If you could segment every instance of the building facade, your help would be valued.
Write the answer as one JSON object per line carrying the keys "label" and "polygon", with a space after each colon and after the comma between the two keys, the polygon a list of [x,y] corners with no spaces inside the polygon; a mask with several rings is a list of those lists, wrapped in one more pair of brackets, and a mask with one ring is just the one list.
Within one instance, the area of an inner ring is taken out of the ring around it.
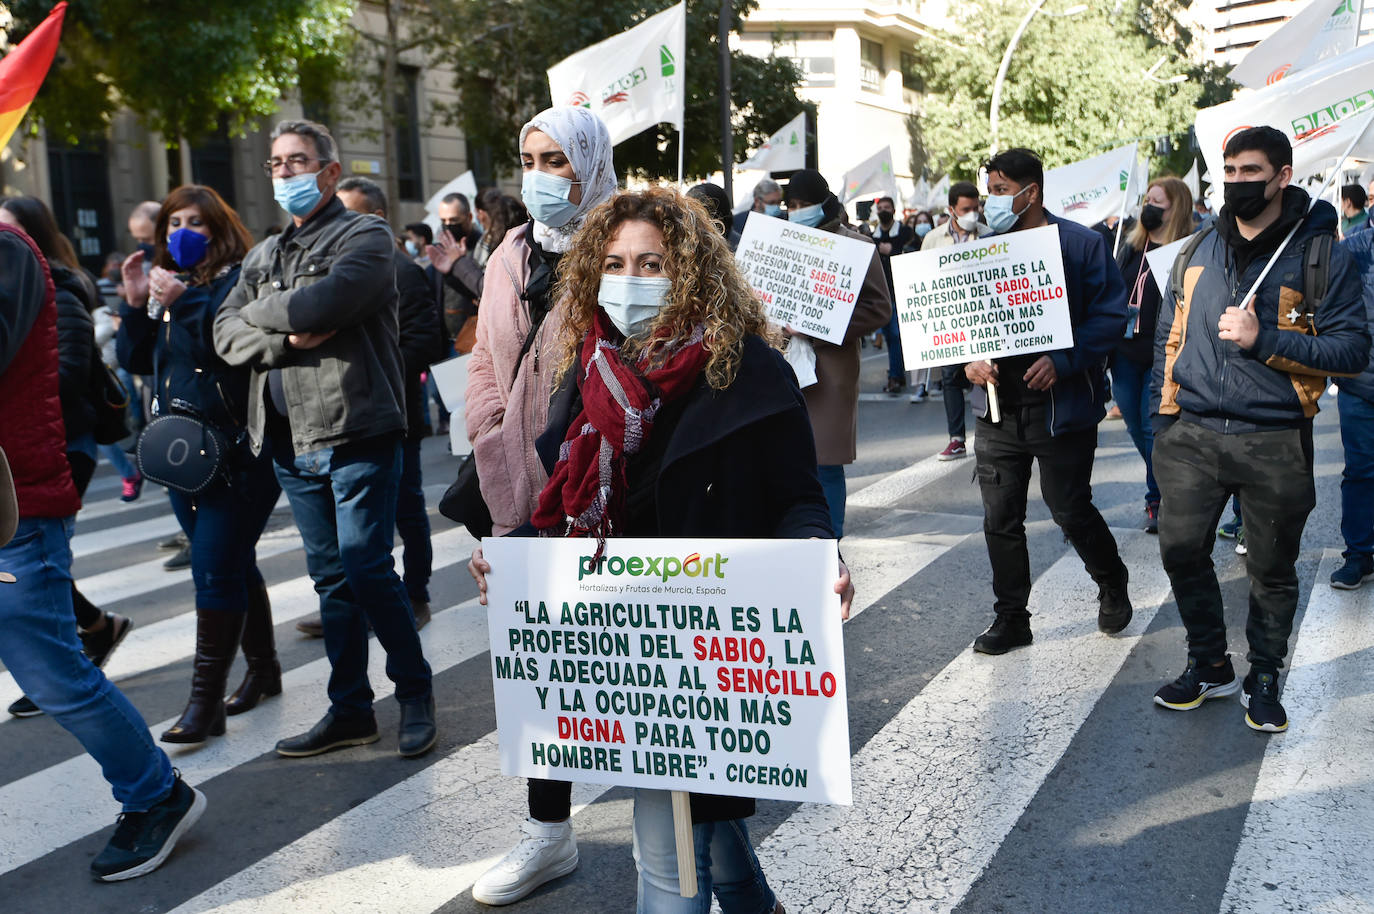
{"label": "building facade", "polygon": [[[366,111],[299,97],[284,99],[279,112],[245,137],[231,137],[225,132],[184,143],[170,151],[163,137],[145,130],[131,112],[118,113],[106,134],[75,149],[17,135],[0,154],[0,193],[33,195],[48,202],[86,267],[97,271],[109,253],[128,253],[134,245],[126,226],[128,213],[141,201],[159,199],[173,186],[177,165],[187,180],[212,186],[233,205],[254,237],[261,239],[270,228],[284,226],[288,216],[274,202],[271,184],[260,166],[269,156],[271,126],[277,120],[307,116],[325,121],[336,139],[344,174],[365,175],[385,186],[388,164],[396,169],[401,198],[391,203],[390,222],[397,228],[424,217],[424,202],[438,189],[470,167],[466,141],[458,128],[430,122],[429,113],[437,103],[453,103],[452,71],[426,66],[419,50],[401,54],[400,83],[393,105],[400,116],[392,156],[388,157],[381,142],[382,116],[379,102]],[[377,4],[361,3],[354,17],[355,27],[374,35],[385,35],[384,13]]]}
{"label": "building facade", "polygon": [[848,3],[827,3],[820,0],[761,0],[737,37],[737,48],[764,58],[772,53],[791,58],[805,74],[799,96],[817,104],[817,163],[832,187],[838,187],[845,172],[890,144],[894,168],[903,196],[914,188],[907,117],[919,104],[919,85],[913,52],[917,39],[936,35],[948,26],[945,3],[912,0],[864,0]]}
{"label": "building facade", "polygon": [[1369,0],[1211,0],[1204,3],[1194,4],[1190,11],[1202,35],[1204,60],[1233,67],[1256,45],[1311,3],[1327,4],[1333,9],[1344,1],[1358,10],[1362,8],[1359,36],[1360,45],[1366,44],[1374,33],[1374,3]]}

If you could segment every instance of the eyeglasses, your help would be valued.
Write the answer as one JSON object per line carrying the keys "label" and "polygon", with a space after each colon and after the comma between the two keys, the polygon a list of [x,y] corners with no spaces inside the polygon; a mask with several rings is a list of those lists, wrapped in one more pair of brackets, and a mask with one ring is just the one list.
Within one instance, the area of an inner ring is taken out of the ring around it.
{"label": "eyeglasses", "polygon": [[289,174],[294,175],[301,171],[312,162],[323,162],[317,158],[312,158],[302,153],[289,154],[285,159],[279,158],[272,158],[262,163],[263,173],[272,178],[283,165],[289,166]]}

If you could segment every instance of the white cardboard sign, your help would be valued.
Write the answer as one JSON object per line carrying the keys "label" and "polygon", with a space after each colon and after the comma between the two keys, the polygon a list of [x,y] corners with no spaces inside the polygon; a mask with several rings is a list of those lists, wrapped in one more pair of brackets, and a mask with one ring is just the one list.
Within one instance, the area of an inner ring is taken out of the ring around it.
{"label": "white cardboard sign", "polygon": [[444,360],[429,366],[445,408],[450,411],[450,451],[455,456],[464,456],[472,450],[467,437],[465,421],[465,395],[471,354],[467,354]]}
{"label": "white cardboard sign", "polygon": [[839,600],[833,589],[839,571],[834,540],[610,539],[598,559],[593,538],[486,538],[489,626],[501,770],[506,775],[847,805],[852,802],[843,650]]}
{"label": "white cardboard sign", "polygon": [[1146,252],[1146,260],[1162,297],[1165,292],[1175,260],[1191,236],[1189,235],[1170,243]]}
{"label": "white cardboard sign", "polygon": [[892,266],[906,370],[1071,348],[1073,343],[1058,226],[1047,226],[894,257]]}
{"label": "white cardboard sign", "polygon": [[835,344],[843,342],[854,307],[874,254],[872,243],[792,223],[757,212],[750,212],[735,256],[772,322]]}

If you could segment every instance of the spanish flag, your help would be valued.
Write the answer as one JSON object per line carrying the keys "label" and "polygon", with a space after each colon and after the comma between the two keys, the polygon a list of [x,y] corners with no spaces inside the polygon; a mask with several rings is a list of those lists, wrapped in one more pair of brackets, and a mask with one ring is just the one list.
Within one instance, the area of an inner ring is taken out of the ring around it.
{"label": "spanish flag", "polygon": [[0,60],[0,148],[4,147],[22,120],[45,78],[57,50],[67,3],[63,0],[55,6],[47,18],[8,54]]}

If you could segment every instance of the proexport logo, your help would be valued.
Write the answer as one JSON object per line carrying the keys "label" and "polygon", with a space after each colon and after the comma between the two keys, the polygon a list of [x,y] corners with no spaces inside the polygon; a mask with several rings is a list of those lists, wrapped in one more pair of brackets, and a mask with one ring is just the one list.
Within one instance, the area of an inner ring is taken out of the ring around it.
{"label": "proexport logo", "polygon": [[718,553],[704,558],[698,551],[684,557],[660,555],[656,556],[605,556],[585,555],[579,557],[579,581],[590,575],[601,575],[643,577],[656,577],[665,582],[680,575],[695,578],[725,578],[724,566],[730,559]]}
{"label": "proexport logo", "polygon": [[981,248],[971,249],[967,248],[951,249],[947,252],[942,252],[939,256],[937,265],[941,267],[954,262],[981,261],[987,257],[1005,254],[1009,251],[1009,242],[1000,242]]}

